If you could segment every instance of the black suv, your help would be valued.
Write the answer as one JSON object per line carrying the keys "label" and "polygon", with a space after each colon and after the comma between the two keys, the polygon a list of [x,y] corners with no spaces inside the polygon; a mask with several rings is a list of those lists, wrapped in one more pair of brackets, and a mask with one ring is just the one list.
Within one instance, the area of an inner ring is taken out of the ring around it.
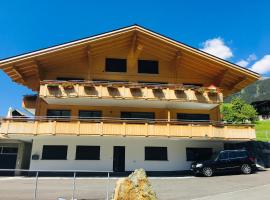
{"label": "black suv", "polygon": [[249,174],[255,171],[256,169],[255,158],[250,156],[246,150],[223,150],[225,151],[221,151],[218,155],[212,157],[212,159],[205,161],[192,163],[191,167],[191,171],[196,175],[201,174],[208,177],[212,176],[214,173],[230,171],[237,171],[241,172],[245,174]]}

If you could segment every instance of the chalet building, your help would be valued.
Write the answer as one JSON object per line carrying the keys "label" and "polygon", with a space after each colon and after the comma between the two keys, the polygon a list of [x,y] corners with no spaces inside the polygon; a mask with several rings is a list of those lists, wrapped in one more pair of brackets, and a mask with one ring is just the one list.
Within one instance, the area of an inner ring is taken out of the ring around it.
{"label": "chalet building", "polygon": [[270,100],[263,100],[259,101],[255,101],[250,104],[256,109],[256,110],[258,114],[259,120],[269,120],[270,118]]}
{"label": "chalet building", "polygon": [[220,108],[223,98],[238,91],[259,79],[259,75],[256,73],[144,28],[137,25],[133,25],[113,31],[5,59],[0,61],[0,68],[15,82],[33,90],[37,95],[25,96],[22,101],[23,107],[34,114],[34,117],[7,117],[1,119],[0,138],[0,168],[28,168],[32,170],[78,170],[111,171],[120,172],[143,168],[148,171],[179,171],[189,169],[191,162],[195,160],[206,159],[214,152],[224,149],[224,143],[232,142],[247,141],[255,139],[255,130],[253,126],[248,124],[238,125],[226,124],[221,121]]}

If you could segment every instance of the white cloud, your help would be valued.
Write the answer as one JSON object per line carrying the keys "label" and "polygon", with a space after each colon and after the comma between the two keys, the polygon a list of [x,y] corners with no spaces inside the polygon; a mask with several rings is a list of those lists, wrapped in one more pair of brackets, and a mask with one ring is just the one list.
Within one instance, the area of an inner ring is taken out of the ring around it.
{"label": "white cloud", "polygon": [[237,62],[236,64],[243,67],[247,67],[250,63],[251,62],[257,60],[257,56],[255,54],[251,54],[245,59],[243,59]]}
{"label": "white cloud", "polygon": [[223,59],[228,59],[232,57],[233,57],[233,55],[232,51],[229,46],[227,46],[224,42],[222,38],[218,37],[218,38],[209,39],[202,43],[203,48],[201,50],[208,53],[216,56]]}
{"label": "white cloud", "polygon": [[270,72],[270,55],[265,55],[264,57],[253,64],[250,69],[256,72],[261,74],[265,74]]}
{"label": "white cloud", "polygon": [[236,64],[243,67],[247,67],[249,63],[249,62],[245,60],[241,60],[236,63]]}
{"label": "white cloud", "polygon": [[248,61],[246,62],[249,62],[257,60],[257,56],[253,53],[254,54],[250,54],[246,60]]}

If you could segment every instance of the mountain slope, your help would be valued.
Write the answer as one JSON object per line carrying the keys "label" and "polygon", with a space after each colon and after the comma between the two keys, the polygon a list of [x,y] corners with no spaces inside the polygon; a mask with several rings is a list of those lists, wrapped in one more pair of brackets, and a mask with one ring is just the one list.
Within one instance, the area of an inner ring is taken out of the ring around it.
{"label": "mountain slope", "polygon": [[234,97],[239,97],[244,100],[248,103],[250,103],[254,101],[266,100],[270,100],[270,78],[266,78],[266,79],[259,80],[254,83],[243,89],[239,92],[232,95],[225,99],[225,102],[230,102],[230,100]]}

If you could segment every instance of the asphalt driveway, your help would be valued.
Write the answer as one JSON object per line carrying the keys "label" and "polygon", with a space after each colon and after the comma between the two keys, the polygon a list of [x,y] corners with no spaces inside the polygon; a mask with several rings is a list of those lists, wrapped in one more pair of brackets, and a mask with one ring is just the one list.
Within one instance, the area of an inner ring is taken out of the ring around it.
{"label": "asphalt driveway", "polygon": [[[186,177],[150,178],[152,185],[158,196],[162,200],[226,200],[231,200],[240,199],[251,200],[270,199],[270,171],[265,171],[250,175],[236,175],[218,176],[209,178],[199,177]],[[0,177],[0,200],[28,200],[34,198],[35,178],[11,177]],[[43,178],[45,177],[39,179],[37,196],[39,200],[52,200],[60,198],[71,200],[73,188],[73,182],[72,178]],[[79,199],[96,200],[98,199],[106,199],[106,188],[108,181],[106,178],[76,178],[75,198]],[[109,180],[109,197],[112,194],[117,178],[114,178]]]}

